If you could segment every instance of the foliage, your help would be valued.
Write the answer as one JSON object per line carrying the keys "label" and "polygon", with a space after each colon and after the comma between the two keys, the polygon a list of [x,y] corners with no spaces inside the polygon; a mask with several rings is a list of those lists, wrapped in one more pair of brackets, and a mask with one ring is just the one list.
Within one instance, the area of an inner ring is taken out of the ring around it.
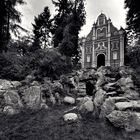
{"label": "foliage", "polygon": [[139,1],[137,0],[125,0],[125,7],[127,10],[127,17],[126,22],[127,20],[128,39],[128,43],[127,52],[125,58],[126,64],[132,67],[137,68],[139,65],[140,61],[139,57],[140,53],[140,42],[135,40],[138,39],[139,41],[140,25],[139,27],[140,23],[140,12]]}
{"label": "foliage", "polygon": [[71,64],[70,62],[66,57],[62,56],[61,55],[56,49],[48,49],[44,50],[40,50],[40,52],[37,52],[39,60],[38,63],[38,68],[37,75],[41,77],[50,77],[52,79],[58,79],[60,75],[65,74],[63,73],[71,72]]}
{"label": "foliage", "polygon": [[63,0],[58,0],[58,2],[55,2],[53,1],[58,12],[54,19],[54,34],[53,39],[54,47],[59,47],[60,53],[66,56],[71,57],[74,59],[75,59],[76,63],[78,63],[79,57],[79,51],[80,51],[78,43],[79,37],[78,39],[79,32],[81,29],[81,28],[85,23],[85,13],[84,0],[79,0],[73,1],[69,0],[61,1]]}
{"label": "foliage", "polygon": [[31,73],[29,66],[29,60],[27,60],[25,61],[24,57],[20,57],[14,52],[4,52],[6,53],[2,53],[0,56],[0,78],[8,79],[13,80],[20,80],[24,79],[24,77]]}
{"label": "foliage", "polygon": [[125,55],[126,59],[125,57],[126,64],[132,66],[130,67],[137,68],[135,67],[139,66],[140,62],[140,56],[139,58],[140,54],[140,46],[134,45],[136,46],[130,47],[127,49],[126,57]]}
{"label": "foliage", "polygon": [[31,46],[28,41],[29,40],[25,40],[25,43],[21,41],[18,40],[17,42],[12,42],[7,52],[5,52],[1,53],[0,58],[0,78],[3,78],[13,80],[23,80],[26,76],[33,73],[38,80],[43,79],[43,77],[50,77],[51,79],[55,79],[59,78],[60,75],[71,71],[71,61],[69,60],[65,57],[64,56],[62,57],[60,53],[55,49],[40,49],[33,52],[29,51]]}
{"label": "foliage", "polygon": [[15,32],[13,33],[17,34],[17,29],[19,29],[19,28],[25,31],[25,29],[24,29],[19,25],[17,24],[21,22],[21,14],[15,7],[19,4],[24,4],[24,1],[22,0],[0,0],[0,47],[1,45],[0,51],[6,50],[6,45],[8,42],[10,38],[10,31]]}
{"label": "foliage", "polygon": [[53,34],[53,39],[54,47],[58,47],[59,43],[61,43],[63,38],[63,33],[65,25],[66,27],[67,21],[67,17],[70,16],[71,12],[71,8],[72,4],[70,0],[55,0],[57,1],[52,0],[53,3],[56,8],[57,13],[54,17],[54,21]]}
{"label": "foliage", "polygon": [[139,33],[140,31],[140,25],[139,27],[140,23],[140,11],[139,0],[125,0],[125,8],[128,9],[127,13],[127,17],[126,21],[127,19],[128,30],[131,31],[135,31],[135,33]]}
{"label": "foliage", "polygon": [[45,7],[43,12],[39,15],[37,16],[39,17],[35,17],[34,21],[36,22],[33,24],[32,23],[33,27],[34,39],[33,48],[31,49],[35,50],[38,49],[42,47],[45,48],[49,46],[50,46],[50,42],[49,40],[51,32],[52,25],[51,21],[52,22],[50,18],[51,17],[50,12],[48,7]]}

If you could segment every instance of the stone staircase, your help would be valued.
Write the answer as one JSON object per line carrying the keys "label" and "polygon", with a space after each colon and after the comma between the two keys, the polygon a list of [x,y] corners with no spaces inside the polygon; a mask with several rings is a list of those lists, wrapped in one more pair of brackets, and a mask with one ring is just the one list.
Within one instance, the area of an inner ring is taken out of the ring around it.
{"label": "stone staircase", "polygon": [[78,89],[77,88],[78,92],[77,95],[78,93],[78,97],[82,97],[86,96],[86,87],[84,82],[79,82]]}

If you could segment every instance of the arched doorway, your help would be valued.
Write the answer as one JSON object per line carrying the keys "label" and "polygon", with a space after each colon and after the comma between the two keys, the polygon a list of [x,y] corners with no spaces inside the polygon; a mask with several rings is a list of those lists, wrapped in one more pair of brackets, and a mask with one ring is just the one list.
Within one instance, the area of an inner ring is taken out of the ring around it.
{"label": "arched doorway", "polygon": [[104,66],[105,66],[105,55],[103,54],[99,54],[97,57],[97,67]]}

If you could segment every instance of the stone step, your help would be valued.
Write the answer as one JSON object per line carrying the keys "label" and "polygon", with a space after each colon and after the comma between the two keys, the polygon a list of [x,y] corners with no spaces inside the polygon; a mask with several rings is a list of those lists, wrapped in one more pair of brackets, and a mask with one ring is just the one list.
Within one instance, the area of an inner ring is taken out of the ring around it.
{"label": "stone step", "polygon": [[115,103],[115,107],[119,110],[123,111],[129,109],[136,110],[134,109],[139,110],[140,110],[140,101],[132,101],[128,102],[121,102]]}

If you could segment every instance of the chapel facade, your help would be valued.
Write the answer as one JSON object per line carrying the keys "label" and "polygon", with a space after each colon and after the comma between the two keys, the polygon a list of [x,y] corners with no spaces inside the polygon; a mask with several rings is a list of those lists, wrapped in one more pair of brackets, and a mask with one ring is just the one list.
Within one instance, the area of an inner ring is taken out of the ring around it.
{"label": "chapel facade", "polygon": [[92,28],[90,32],[87,36],[86,38],[82,38],[82,68],[88,68],[104,66],[123,66],[124,64],[124,60],[125,42],[125,37],[126,33],[124,29],[121,27],[119,31],[112,23],[110,17],[108,20],[107,18],[102,12],[98,17],[96,22],[94,23]]}

